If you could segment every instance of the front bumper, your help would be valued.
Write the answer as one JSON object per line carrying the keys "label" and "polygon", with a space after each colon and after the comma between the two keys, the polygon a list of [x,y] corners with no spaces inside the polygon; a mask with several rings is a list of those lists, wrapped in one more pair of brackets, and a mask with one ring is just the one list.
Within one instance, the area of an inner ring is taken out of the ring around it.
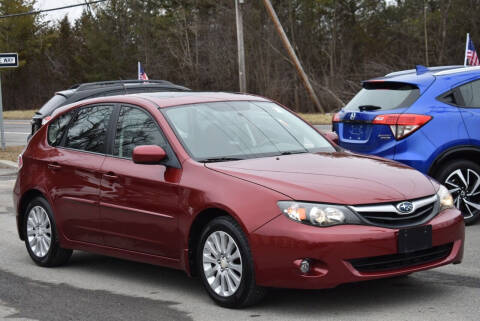
{"label": "front bumper", "polygon": [[[397,254],[397,247],[398,229],[392,229],[373,226],[357,225],[342,225],[324,228],[306,225],[294,222],[281,215],[252,233],[250,241],[255,263],[256,281],[260,286],[289,288],[310,289],[331,288],[340,284],[395,276],[433,268],[452,263],[460,263],[463,256],[464,234],[464,224],[462,214],[457,209],[450,209],[441,212],[427,224],[432,225],[432,243],[433,247],[452,244],[452,249],[445,257],[432,261],[379,271],[361,272],[354,268],[349,260]],[[311,271],[306,274],[301,273],[299,269],[300,261],[305,258],[309,258],[312,267]]]}

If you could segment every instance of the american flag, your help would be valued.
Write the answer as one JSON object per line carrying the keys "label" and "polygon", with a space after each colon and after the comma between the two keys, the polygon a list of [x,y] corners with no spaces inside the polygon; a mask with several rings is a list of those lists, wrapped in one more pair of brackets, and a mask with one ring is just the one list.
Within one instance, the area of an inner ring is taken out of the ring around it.
{"label": "american flag", "polygon": [[143,68],[144,67],[142,67],[140,62],[138,62],[138,80],[149,80],[149,79]]}
{"label": "american flag", "polygon": [[475,48],[472,40],[470,38],[468,41],[468,45],[466,53],[467,60],[467,64],[473,66],[479,66],[480,64],[480,62]]}

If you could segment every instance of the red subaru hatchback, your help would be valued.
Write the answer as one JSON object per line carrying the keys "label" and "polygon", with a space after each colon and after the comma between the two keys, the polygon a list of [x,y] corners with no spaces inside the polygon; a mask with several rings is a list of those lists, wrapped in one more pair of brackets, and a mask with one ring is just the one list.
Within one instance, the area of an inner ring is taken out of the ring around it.
{"label": "red subaru hatchback", "polygon": [[284,107],[269,100],[255,96],[223,93],[153,93],[100,98],[65,107],[33,136],[20,159],[20,168],[14,192],[17,215],[18,232],[34,262],[41,266],[54,266],[66,263],[74,250],[83,250],[185,270],[190,275],[199,275],[209,295],[219,304],[226,307],[241,307],[256,303],[270,286],[310,289],[333,287],[343,283],[403,275],[452,263],[460,263],[463,255],[464,225],[460,212],[453,207],[452,199],[446,188],[419,172],[401,164],[376,157],[359,155],[342,150]]}

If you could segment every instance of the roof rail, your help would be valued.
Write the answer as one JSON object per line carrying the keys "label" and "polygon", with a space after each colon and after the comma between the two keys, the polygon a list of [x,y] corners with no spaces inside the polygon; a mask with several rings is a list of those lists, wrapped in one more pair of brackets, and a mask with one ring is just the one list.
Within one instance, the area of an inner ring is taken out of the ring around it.
{"label": "roof rail", "polygon": [[159,84],[169,86],[177,86],[172,83],[168,81],[162,80],[116,80],[114,81],[110,81],[96,82],[77,84],[69,88],[70,89],[78,89],[79,91],[84,90],[101,87],[114,86],[114,85],[137,84],[146,83]]}
{"label": "roof rail", "polygon": [[438,76],[439,76],[452,74],[464,72],[474,71],[478,71],[480,70],[480,66],[462,66],[461,68],[446,70],[438,72],[433,75]]}
{"label": "roof rail", "polygon": [[[437,71],[450,70],[462,68],[465,66],[461,65],[451,65],[449,66],[444,66],[428,67],[428,71]],[[402,75],[406,74],[415,73],[417,72],[417,69],[411,69],[407,70],[404,70],[390,73],[384,76],[386,77],[390,77]]]}

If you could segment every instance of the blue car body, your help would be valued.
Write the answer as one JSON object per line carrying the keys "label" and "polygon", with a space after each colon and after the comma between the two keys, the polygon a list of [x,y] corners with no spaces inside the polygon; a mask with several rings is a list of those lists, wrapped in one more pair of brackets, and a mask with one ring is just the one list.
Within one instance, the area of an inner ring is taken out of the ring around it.
{"label": "blue car body", "polygon": [[[352,151],[380,156],[404,163],[426,174],[433,176],[443,164],[455,158],[469,159],[476,162],[480,161],[480,67],[447,66],[430,68],[418,66],[416,69],[397,72],[381,77],[363,82],[363,89],[335,117],[333,128],[339,138],[339,145]],[[395,137],[395,126],[376,123],[378,119],[382,120],[389,115],[399,116],[420,115],[427,116],[429,120],[413,131],[403,137]],[[385,109],[381,102],[390,106]]]}

